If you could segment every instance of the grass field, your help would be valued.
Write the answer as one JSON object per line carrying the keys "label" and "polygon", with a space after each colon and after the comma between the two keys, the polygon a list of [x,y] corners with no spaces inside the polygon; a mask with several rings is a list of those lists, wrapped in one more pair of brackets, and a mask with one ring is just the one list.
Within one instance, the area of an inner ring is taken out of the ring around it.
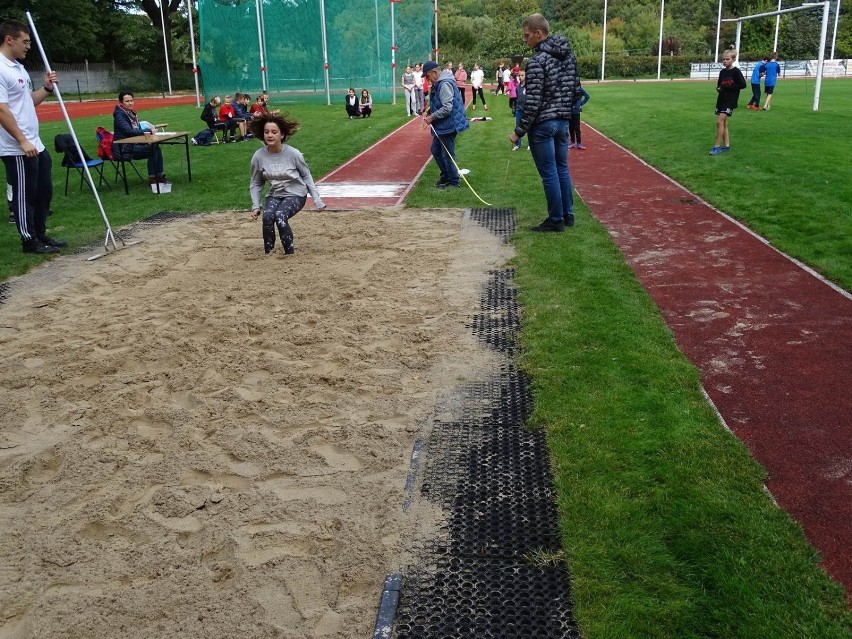
{"label": "grass field", "polygon": [[[849,638],[852,624],[844,594],[817,566],[818,558],[793,520],[773,505],[762,489],[764,473],[740,442],[724,430],[702,396],[698,373],[676,348],[663,320],[601,225],[578,204],[576,228],[561,236],[540,236],[521,229],[514,238],[523,306],[524,365],[536,385],[533,426],[546,429],[551,447],[567,561],[573,575],[578,617],[586,638]],[[852,284],[848,164],[852,83],[825,81],[820,113],[811,112],[806,82],[780,83],[771,113],[738,111],[731,123],[733,152],[719,157],[707,156],[714,134],[713,83],[586,85],[592,97],[583,118],[721,209],[748,224],[782,249],[849,289]],[[172,195],[154,198],[138,184],[128,198],[121,189],[103,195],[112,224],[119,226],[163,210],[248,209],[247,168],[254,143],[193,150],[193,183],[181,179],[180,148],[169,149],[166,169],[176,182]],[[510,152],[512,117],[503,98],[491,97],[491,122],[476,122],[458,141],[458,156],[480,196],[494,206],[515,208],[524,228],[544,218],[544,197],[528,151]],[[338,107],[296,106],[291,111],[304,125],[292,142],[305,153],[317,179],[405,120],[403,107],[380,106],[371,122],[347,121]],[[55,235],[78,246],[103,238],[103,228],[90,196],[74,188],[63,197],[64,173],[56,162]],[[431,164],[407,201],[410,207],[484,207],[468,190],[436,191],[436,168]],[[40,259],[21,255],[13,226],[1,235],[0,278],[24,270]],[[158,111],[156,119],[170,122],[170,129],[199,130],[196,108],[182,107]],[[110,117],[75,123],[94,145],[92,128]],[[46,142],[65,126],[42,126]]]}

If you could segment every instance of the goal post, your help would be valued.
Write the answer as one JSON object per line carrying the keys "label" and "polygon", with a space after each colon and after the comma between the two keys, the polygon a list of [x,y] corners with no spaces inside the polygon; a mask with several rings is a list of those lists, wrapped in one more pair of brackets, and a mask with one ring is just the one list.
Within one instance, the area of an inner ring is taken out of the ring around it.
{"label": "goal post", "polygon": [[[830,0],[824,0],[820,2],[804,3],[797,7],[751,15],[721,20],[721,22],[736,22],[736,37],[735,48],[738,61],[739,57],[742,25],[744,21],[774,16],[779,16],[783,14],[806,10],[810,10],[821,7],[823,11],[816,77],[812,110],[818,111],[823,72],[828,22],[830,6]],[[719,35],[717,29],[717,49]]]}

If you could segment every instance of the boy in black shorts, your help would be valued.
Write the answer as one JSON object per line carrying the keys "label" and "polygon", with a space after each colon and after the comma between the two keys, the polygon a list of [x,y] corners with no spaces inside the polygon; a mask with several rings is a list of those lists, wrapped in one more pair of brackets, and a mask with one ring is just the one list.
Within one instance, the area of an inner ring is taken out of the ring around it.
{"label": "boy in black shorts", "polygon": [[736,51],[726,50],[723,56],[723,67],[720,71],[716,89],[718,94],[715,112],[717,117],[716,138],[714,147],[710,150],[710,155],[716,155],[730,150],[730,145],[728,127],[728,118],[732,116],[733,110],[737,108],[738,99],[740,90],[746,88],[746,83],[743,75],[739,68],[733,66]]}

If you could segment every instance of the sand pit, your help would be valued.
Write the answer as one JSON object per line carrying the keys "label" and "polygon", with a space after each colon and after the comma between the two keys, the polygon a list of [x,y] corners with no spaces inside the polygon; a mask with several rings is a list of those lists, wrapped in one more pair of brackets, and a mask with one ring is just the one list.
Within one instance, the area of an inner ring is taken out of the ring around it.
{"label": "sand pit", "polygon": [[263,256],[259,225],[236,213],[210,214],[142,229],[133,236],[143,242],[94,262],[66,256],[16,283],[0,314],[0,638],[289,638],[370,636],[384,576],[399,566],[416,515],[404,515],[401,508],[412,443],[441,396],[489,367],[490,357],[464,326],[475,311],[487,272],[508,259],[508,248],[457,210],[382,210],[323,214],[305,211],[293,220],[298,254]]}

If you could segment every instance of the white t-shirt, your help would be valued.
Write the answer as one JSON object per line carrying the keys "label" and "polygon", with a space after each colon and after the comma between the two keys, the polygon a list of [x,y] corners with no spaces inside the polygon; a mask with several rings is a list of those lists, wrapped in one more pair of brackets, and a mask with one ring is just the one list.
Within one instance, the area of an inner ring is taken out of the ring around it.
{"label": "white t-shirt", "polygon": [[414,74],[415,86],[417,88],[422,89],[424,84],[422,71],[415,70],[413,73]]}
{"label": "white t-shirt", "polygon": [[[11,61],[0,53],[0,102],[8,106],[18,126],[29,141],[33,143],[39,153],[46,149],[39,136],[39,125],[32,96],[32,85],[29,74],[23,66],[16,61]],[[19,143],[0,125],[0,156],[18,156],[25,155]]]}
{"label": "white t-shirt", "polygon": [[509,68],[505,68],[503,72],[503,81],[504,83],[508,83],[511,78],[511,71]]}
{"label": "white t-shirt", "polygon": [[481,88],[484,81],[484,71],[481,69],[476,69],[471,74],[471,83],[474,89],[478,89]]}

